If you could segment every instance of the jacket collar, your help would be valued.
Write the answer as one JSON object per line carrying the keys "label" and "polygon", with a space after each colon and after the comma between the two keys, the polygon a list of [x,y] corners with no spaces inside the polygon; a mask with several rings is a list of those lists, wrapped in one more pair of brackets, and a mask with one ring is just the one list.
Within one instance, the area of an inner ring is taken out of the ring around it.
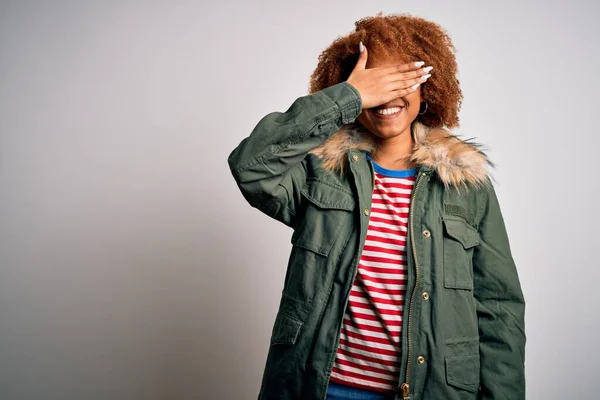
{"label": "jacket collar", "polygon": [[[435,171],[440,180],[447,188],[451,186],[457,187],[471,185],[482,186],[490,182],[490,167],[495,166],[482,149],[482,145],[470,139],[460,139],[445,128],[430,128],[415,120],[412,125],[411,131],[414,143],[413,151],[409,159],[411,163]],[[360,150],[367,151],[373,156],[377,150],[377,144],[374,136],[359,123],[355,122],[343,126],[324,143],[310,152],[321,159],[324,168],[335,172],[344,173],[347,162],[347,152],[351,150]]]}

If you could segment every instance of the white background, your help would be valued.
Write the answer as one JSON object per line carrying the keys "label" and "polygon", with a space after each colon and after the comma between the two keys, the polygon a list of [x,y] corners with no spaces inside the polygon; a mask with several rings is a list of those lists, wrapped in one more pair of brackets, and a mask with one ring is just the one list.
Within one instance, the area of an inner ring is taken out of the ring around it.
{"label": "white background", "polygon": [[247,205],[228,170],[226,157],[266,113],[286,110],[297,97],[307,94],[309,77],[320,53],[338,36],[350,33],[356,20],[370,14],[408,12],[436,21],[448,30],[455,42],[464,97],[459,134],[485,142],[496,165],[497,190],[527,302],[527,399],[596,399],[600,374],[598,304],[599,239],[598,108],[600,53],[600,3],[591,1],[416,1],[189,1],[14,1],[0,1],[0,399],[256,399],[285,271],[292,231]]}

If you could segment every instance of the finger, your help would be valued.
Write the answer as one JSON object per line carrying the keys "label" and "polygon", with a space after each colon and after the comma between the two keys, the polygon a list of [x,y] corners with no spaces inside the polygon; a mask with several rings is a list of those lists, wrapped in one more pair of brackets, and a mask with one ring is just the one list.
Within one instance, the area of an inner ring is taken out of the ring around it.
{"label": "finger", "polygon": [[401,73],[418,70],[420,68],[424,65],[424,62],[420,61],[418,62],[414,62],[395,65],[380,68],[382,72],[388,74]]}
{"label": "finger", "polygon": [[417,83],[407,88],[400,89],[391,91],[390,94],[392,96],[391,99],[395,99],[396,98],[405,96],[417,90],[421,83]]}
{"label": "finger", "polygon": [[362,47],[362,51],[359,53],[359,57],[355,66],[354,70],[358,70],[365,69],[367,63],[368,53],[366,48],[363,44],[362,46],[362,40],[358,46]]}
{"label": "finger", "polygon": [[386,86],[392,90],[396,90],[408,88],[416,84],[421,84],[425,82],[430,78],[431,74],[427,74],[421,76],[417,78],[407,79],[402,79],[388,82],[388,86]]}
{"label": "finger", "polygon": [[[386,78],[387,81],[392,82],[412,79],[419,78],[425,76],[431,76],[430,71],[434,68],[428,65],[428,67],[418,68],[420,69],[407,72],[401,72],[389,74]],[[419,82],[424,82],[423,80]]]}

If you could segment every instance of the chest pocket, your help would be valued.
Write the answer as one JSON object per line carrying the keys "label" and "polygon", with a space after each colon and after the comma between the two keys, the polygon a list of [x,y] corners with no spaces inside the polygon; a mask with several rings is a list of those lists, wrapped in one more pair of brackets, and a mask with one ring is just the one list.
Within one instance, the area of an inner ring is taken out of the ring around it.
{"label": "chest pocket", "polygon": [[473,290],[473,267],[472,262],[474,247],[480,243],[480,239],[479,234],[476,229],[460,218],[443,218],[444,229],[443,248],[444,276],[444,284],[445,288],[458,289]]}
{"label": "chest pocket", "polygon": [[352,216],[351,212],[355,207],[355,201],[351,191],[342,187],[322,180],[318,178],[309,178],[301,190],[301,194],[307,200],[303,217],[292,236],[292,244],[312,251],[323,256],[327,256],[345,224]]}
{"label": "chest pocket", "polygon": [[310,178],[300,191],[304,199],[303,215],[298,216],[298,222],[290,240],[293,244],[284,286],[284,294],[306,305],[312,302],[315,295],[325,283],[328,270],[327,266],[331,261],[329,256],[332,248],[337,241],[349,237],[355,202],[352,194],[349,190],[318,178]]}

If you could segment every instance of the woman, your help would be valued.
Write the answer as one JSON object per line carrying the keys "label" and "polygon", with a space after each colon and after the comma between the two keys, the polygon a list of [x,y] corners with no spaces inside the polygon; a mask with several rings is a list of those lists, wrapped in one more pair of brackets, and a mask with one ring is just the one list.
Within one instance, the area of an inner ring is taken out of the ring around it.
{"label": "woman", "polygon": [[525,399],[524,356],[524,300],[498,201],[488,170],[493,165],[478,144],[458,138],[447,129],[458,127],[461,95],[452,41],[442,27],[430,21],[406,14],[384,16],[380,14],[357,21],[355,32],[335,40],[321,55],[311,79],[310,94],[296,99],[286,112],[273,112],[262,118],[252,132],[229,154],[228,165],[243,195],[252,206],[293,228],[292,247],[258,399]]}

